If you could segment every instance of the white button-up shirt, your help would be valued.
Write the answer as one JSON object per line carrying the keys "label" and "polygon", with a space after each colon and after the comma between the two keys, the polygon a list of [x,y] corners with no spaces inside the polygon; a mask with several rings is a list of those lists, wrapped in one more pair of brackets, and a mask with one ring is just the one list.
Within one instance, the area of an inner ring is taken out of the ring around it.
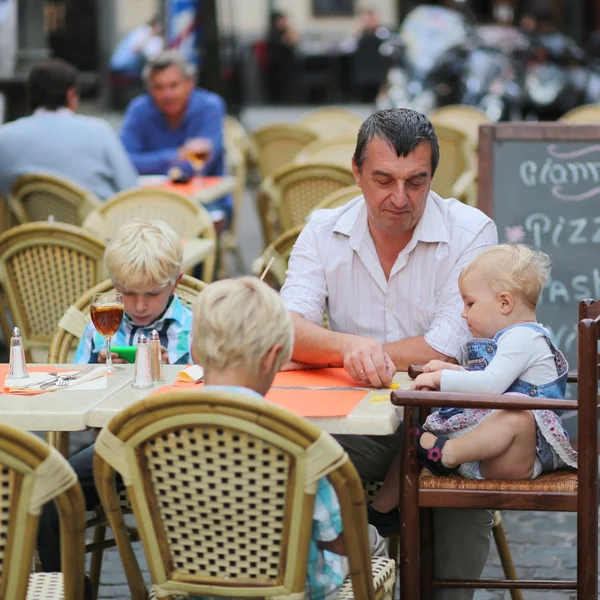
{"label": "white button-up shirt", "polygon": [[368,228],[366,204],[362,196],[337,209],[316,211],[300,235],[291,254],[287,276],[281,295],[287,308],[317,324],[322,322],[323,310],[327,311],[332,330],[370,338],[382,343],[394,342],[405,338],[422,336],[434,350],[460,360],[463,346],[469,336],[466,323],[462,317],[463,303],[458,287],[458,277],[463,268],[482,251],[498,242],[496,226],[493,221],[481,212],[454,199],[444,199],[430,191],[424,212],[408,244],[399,254],[387,281]]}

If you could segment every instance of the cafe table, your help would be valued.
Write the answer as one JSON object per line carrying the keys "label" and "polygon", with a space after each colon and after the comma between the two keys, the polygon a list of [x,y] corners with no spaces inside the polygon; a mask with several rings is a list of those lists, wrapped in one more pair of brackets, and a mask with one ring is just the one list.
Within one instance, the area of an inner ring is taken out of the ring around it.
{"label": "cafe table", "polygon": [[[309,421],[331,434],[389,435],[395,432],[402,419],[403,409],[392,405],[389,399],[389,390],[374,390],[366,388],[354,388],[364,392],[364,396],[347,416],[307,417]],[[86,426],[94,428],[101,428],[109,422],[112,417],[135,402],[143,399],[156,392],[161,385],[173,385],[182,366],[164,365],[163,370],[165,378],[164,384],[157,384],[153,389],[134,389],[129,385],[119,387],[110,396],[92,406],[86,413]],[[400,389],[410,389],[411,381],[406,372],[398,372],[393,379]],[[321,390],[307,387],[300,389],[307,398]],[[124,365],[130,372],[133,377],[132,365]],[[190,390],[194,387],[181,387],[180,390]]]}
{"label": "cafe table", "polygon": [[179,184],[171,182],[167,176],[161,175],[146,175],[138,177],[138,181],[141,186],[151,186],[175,192],[194,200],[199,203],[203,204],[207,204],[217,200],[230,193],[234,190],[236,183],[235,177],[229,176],[193,177],[186,183]]}

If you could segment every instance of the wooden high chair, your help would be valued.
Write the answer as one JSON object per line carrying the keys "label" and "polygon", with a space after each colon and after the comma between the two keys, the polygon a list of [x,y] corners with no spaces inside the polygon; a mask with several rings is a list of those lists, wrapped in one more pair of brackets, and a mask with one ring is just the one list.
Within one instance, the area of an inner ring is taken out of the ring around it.
{"label": "wooden high chair", "polygon": [[[600,301],[584,300],[580,303],[578,331],[578,400],[563,400],[497,395],[483,395],[414,391],[396,391],[391,394],[392,403],[404,407],[404,442],[402,450],[400,494],[401,498],[400,577],[403,598],[431,599],[437,588],[528,589],[549,589],[576,590],[578,599],[596,599],[598,587],[598,439],[597,432],[598,410],[598,342],[600,335]],[[537,409],[565,409],[578,411],[578,470],[563,470],[545,474],[535,480],[471,480],[457,476],[439,477],[419,468],[415,435],[415,407],[420,409],[420,420],[424,420],[433,406],[438,407],[456,407],[530,410]],[[434,575],[432,509],[441,507],[541,511],[577,512],[577,581],[537,580],[436,580]]]}

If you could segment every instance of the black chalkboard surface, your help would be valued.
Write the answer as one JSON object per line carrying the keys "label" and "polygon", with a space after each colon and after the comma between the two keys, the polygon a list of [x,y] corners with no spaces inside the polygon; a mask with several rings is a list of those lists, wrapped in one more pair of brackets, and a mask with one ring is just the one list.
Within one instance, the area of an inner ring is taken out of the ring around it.
{"label": "black chalkboard surface", "polygon": [[538,320],[552,331],[555,342],[566,355],[572,370],[577,368],[577,346],[576,325],[579,301],[584,298],[600,299],[600,125],[573,125],[558,123],[513,123],[480,126],[479,159],[479,208],[496,221],[500,242],[524,242],[546,252],[552,259],[552,276],[543,293],[537,313]]}

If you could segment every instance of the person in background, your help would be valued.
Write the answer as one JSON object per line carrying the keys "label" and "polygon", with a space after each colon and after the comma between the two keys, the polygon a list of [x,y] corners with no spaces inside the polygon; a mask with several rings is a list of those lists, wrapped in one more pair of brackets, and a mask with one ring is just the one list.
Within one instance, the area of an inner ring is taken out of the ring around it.
{"label": "person in background", "polygon": [[293,78],[295,63],[295,47],[298,41],[298,33],[290,26],[287,14],[283,12],[275,11],[270,14],[270,25],[267,38],[268,69],[267,84],[270,100],[274,103],[286,102],[292,94]]}
{"label": "person in background", "polygon": [[0,129],[0,194],[7,194],[16,178],[29,173],[46,173],[69,179],[103,199],[137,185],[137,175],[119,139],[109,124],[100,119],[76,114],[79,102],[77,82],[78,71],[74,66],[60,59],[52,59],[40,63],[33,67],[27,79],[27,94],[34,114],[3,125]]}
{"label": "person in background", "polygon": [[110,60],[110,71],[117,73],[140,76],[145,63],[153,59],[163,50],[164,42],[162,35],[162,24],[159,16],[155,15],[148,22],[133,29],[122,39],[113,53]]}
{"label": "person in background", "polygon": [[[121,139],[133,163],[140,174],[167,174],[174,166],[189,176],[199,167],[190,162],[192,148],[200,146],[207,150],[208,156],[201,170],[204,176],[221,176],[225,174],[225,164],[223,138],[225,103],[219,95],[195,86],[196,68],[187,62],[177,51],[167,50],[160,54],[144,68],[143,76],[148,92],[132,101],[127,108],[122,125]],[[232,197],[228,195],[206,206],[209,211],[222,210],[229,220],[233,204]]]}

